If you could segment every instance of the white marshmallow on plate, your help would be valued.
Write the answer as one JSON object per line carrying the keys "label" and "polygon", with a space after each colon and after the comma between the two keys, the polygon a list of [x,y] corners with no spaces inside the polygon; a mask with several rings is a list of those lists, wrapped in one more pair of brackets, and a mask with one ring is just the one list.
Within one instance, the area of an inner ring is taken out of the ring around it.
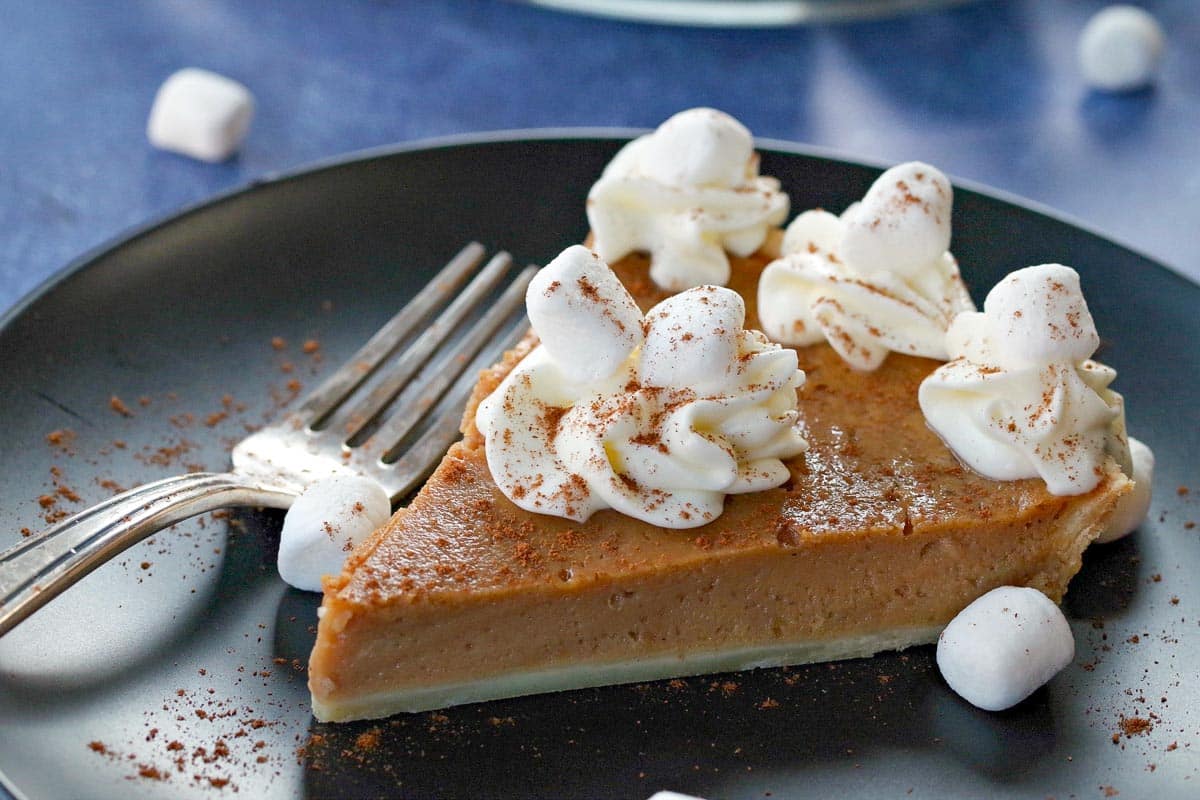
{"label": "white marshmallow on plate", "polygon": [[254,110],[254,98],[245,86],[231,79],[203,69],[186,68],[171,74],[158,90],[147,122],[147,138],[155,147],[214,163],[226,160],[239,148],[248,131]]}
{"label": "white marshmallow on plate", "polygon": [[1155,464],[1155,460],[1152,450],[1139,440],[1129,436],[1128,442],[1133,468],[1130,477],[1134,482],[1133,489],[1118,500],[1117,506],[1105,529],[1096,539],[1096,543],[1107,543],[1120,539],[1137,529],[1147,516],[1152,498],[1152,483]]}
{"label": "white marshmallow on plate", "polygon": [[279,545],[278,570],[283,580],[295,588],[307,591],[321,591],[321,576],[339,572],[347,556],[355,547],[389,519],[391,512],[390,499],[381,485],[370,478],[350,473],[335,473],[310,484],[297,498],[285,516]]}
{"label": "white marshmallow on plate", "polygon": [[1078,41],[1077,54],[1080,68],[1084,78],[1089,84],[1099,89],[1118,92],[1138,89],[1150,83],[1156,71],[1165,47],[1165,37],[1161,26],[1151,14],[1136,6],[1120,4],[1107,7],[1093,16],[1085,26]]}
{"label": "white marshmallow on plate", "polygon": [[938,639],[936,660],[943,677],[952,689],[970,703],[985,710],[1000,711],[1019,703],[1052,678],[1074,659],[1075,644],[1071,628],[1059,607],[1040,591],[1030,588],[1003,586],[986,593],[962,610],[947,626]]}

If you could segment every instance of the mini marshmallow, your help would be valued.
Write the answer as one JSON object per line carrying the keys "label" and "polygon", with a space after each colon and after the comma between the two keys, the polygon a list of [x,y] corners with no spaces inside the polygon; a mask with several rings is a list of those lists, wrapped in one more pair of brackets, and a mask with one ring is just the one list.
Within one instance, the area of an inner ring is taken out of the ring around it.
{"label": "mini marshmallow", "polygon": [[1071,662],[1075,651],[1074,638],[1068,622],[1056,604],[1037,589],[1003,586],[986,593],[962,610],[943,631],[938,641],[936,659],[943,677],[952,689],[970,703],[985,710],[1000,711],[1021,702]]}
{"label": "mini marshmallow", "polygon": [[649,138],[642,164],[646,175],[667,186],[714,186],[726,188],[740,185],[747,180],[747,166],[753,155],[753,139],[749,130],[736,119],[720,111],[709,108],[694,108],[676,114],[663,123]]}
{"label": "mini marshmallow", "polygon": [[925,271],[948,251],[951,239],[952,187],[944,174],[928,164],[914,161],[895,166],[884,172],[872,185],[860,203],[846,211],[841,218],[845,225],[839,256],[863,275],[887,270],[906,279],[913,279]]}
{"label": "mini marshmallow", "polygon": [[1156,19],[1147,11],[1131,5],[1113,5],[1102,10],[1093,16],[1085,26],[1078,41],[1077,52],[1080,68],[1085,80],[1098,89],[1118,92],[1138,89],[1150,83],[1161,59],[1165,45],[1164,33]]}
{"label": "mini marshmallow", "polygon": [[147,122],[147,138],[155,147],[214,163],[226,160],[237,150],[247,134],[254,110],[254,98],[246,87],[233,80],[209,71],[195,68],[185,68],[171,75],[158,90]]}
{"label": "mini marshmallow", "polygon": [[527,312],[532,325],[552,359],[571,380],[589,382],[611,375],[642,340],[642,312],[616,275],[596,255],[583,246],[576,245],[568,248],[536,274],[526,292]]}
{"label": "mini marshmallow", "polygon": [[[1079,274],[1073,269],[1057,263],[1024,268],[1010,273],[992,288],[985,299],[983,315],[990,329],[997,365],[1006,368],[1037,366],[1056,361],[1082,362],[1095,352],[1101,342],[1081,289]],[[957,333],[950,333],[948,338],[957,339]]]}
{"label": "mini marshmallow", "polygon": [[729,380],[730,373],[736,369],[740,337],[745,317],[744,301],[736,292],[722,287],[702,286],[667,298],[654,307],[646,316],[646,337],[642,350],[639,378],[644,385],[656,387],[690,387],[700,394],[715,391]]}
{"label": "mini marshmallow", "polygon": [[1155,460],[1152,450],[1139,440],[1129,436],[1128,442],[1132,463],[1132,473],[1129,477],[1134,481],[1133,490],[1121,497],[1105,529],[1096,540],[1097,543],[1106,543],[1120,539],[1137,529],[1147,516],[1152,498],[1152,484]]}
{"label": "mini marshmallow", "polygon": [[348,554],[371,533],[389,519],[391,512],[390,498],[377,481],[356,474],[336,473],[311,484],[302,491],[286,514],[281,535],[278,557],[278,569],[282,579],[296,589],[321,592],[321,576],[339,572]]}
{"label": "mini marshmallow", "polygon": [[648,800],[703,800],[703,798],[666,790],[662,790],[651,796]]}

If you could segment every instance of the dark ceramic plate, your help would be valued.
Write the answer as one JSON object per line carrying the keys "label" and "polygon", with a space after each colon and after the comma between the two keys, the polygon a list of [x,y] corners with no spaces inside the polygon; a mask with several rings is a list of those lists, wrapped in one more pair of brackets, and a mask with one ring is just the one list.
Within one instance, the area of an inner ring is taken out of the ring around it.
{"label": "dark ceramic plate", "polygon": [[[1135,536],[1090,550],[1065,602],[1079,643],[1076,662],[1023,705],[1005,714],[982,713],[959,700],[940,680],[929,647],[858,661],[531,697],[342,726],[317,725],[309,714],[304,670],[319,598],[288,589],[272,571],[279,519],[275,514],[210,515],[178,525],[106,565],[0,641],[0,780],[14,796],[31,798],[242,797],[645,798],[663,787],[710,798],[817,797],[1096,797],[1186,797],[1200,790],[1200,581],[1199,480],[1200,288],[1111,241],[1014,202],[960,187],[954,205],[954,248],[977,299],[1005,272],[1055,260],[1077,267],[1106,344],[1100,356],[1119,370],[1132,432],[1153,446],[1159,460],[1152,514]],[[0,330],[0,545],[9,545],[61,509],[73,510],[125,487],[192,467],[223,468],[230,444],[288,402],[294,380],[305,386],[350,353],[468,238],[510,249],[519,260],[543,263],[587,232],[582,206],[587,189],[620,144],[620,137],[555,133],[467,140],[368,154],[250,187],[143,230],[82,259],[4,318]],[[763,172],[779,176],[797,208],[842,208],[862,194],[879,170],[819,157],[779,143],[763,154]]]}

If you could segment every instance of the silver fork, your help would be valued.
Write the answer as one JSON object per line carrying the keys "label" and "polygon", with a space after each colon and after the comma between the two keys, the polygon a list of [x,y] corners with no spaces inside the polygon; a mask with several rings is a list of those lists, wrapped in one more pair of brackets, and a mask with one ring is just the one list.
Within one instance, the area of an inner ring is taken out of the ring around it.
{"label": "silver fork", "polygon": [[[470,243],[392,319],[286,417],[239,442],[232,451],[232,470],[224,473],[199,472],[153,482],[112,497],[0,552],[0,636],[100,565],[151,534],[191,516],[222,508],[242,506],[287,508],[305,486],[336,468],[350,468],[379,481],[395,504],[423,480],[457,436],[464,403],[476,380],[476,374],[518,341],[527,325],[517,313],[536,267],[526,267],[481,314],[480,310],[510,272],[512,260],[505,252],[496,255],[458,292],[486,254],[482,245]],[[408,345],[386,369],[382,365],[407,341]],[[463,324],[473,314],[479,315],[471,325]],[[418,427],[435,410],[426,427]]]}

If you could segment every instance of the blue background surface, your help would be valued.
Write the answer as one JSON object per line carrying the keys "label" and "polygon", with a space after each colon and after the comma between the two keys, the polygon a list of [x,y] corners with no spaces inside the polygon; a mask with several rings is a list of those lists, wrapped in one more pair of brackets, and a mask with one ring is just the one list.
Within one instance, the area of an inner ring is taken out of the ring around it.
{"label": "blue background surface", "polygon": [[[919,157],[956,177],[986,184],[1054,208],[1200,280],[1200,15],[1192,0],[1144,2],[1168,31],[1168,50],[1154,88],[1121,96],[1092,92],[1083,84],[1074,60],[1077,33],[1103,2],[1054,0],[981,1],[938,12],[860,23],[758,30],[689,29],[575,16],[498,0],[259,3],[224,0],[36,3],[0,0],[4,44],[0,55],[0,313],[80,254],[135,226],[227,189],[356,149],[467,132],[562,126],[654,126],[676,111],[703,103],[737,115],[756,135],[814,144],[851,158],[888,163]],[[216,166],[153,150],[143,132],[154,91],[171,72],[187,65],[208,68],[244,82],[259,100],[256,118],[240,156]]]}

